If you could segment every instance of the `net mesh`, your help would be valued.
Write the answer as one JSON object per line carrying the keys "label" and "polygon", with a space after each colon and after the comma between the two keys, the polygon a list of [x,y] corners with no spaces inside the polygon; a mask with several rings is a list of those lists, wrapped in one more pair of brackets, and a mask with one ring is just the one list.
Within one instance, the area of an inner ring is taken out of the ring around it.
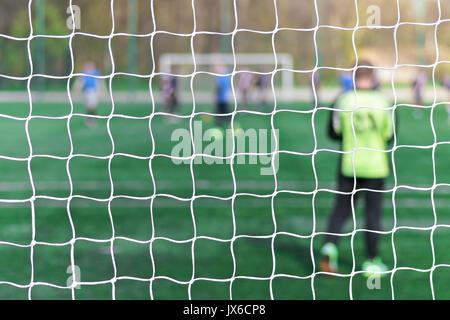
{"label": "net mesh", "polygon": [[[154,11],[154,0],[149,1],[153,21],[154,31],[147,34],[116,33],[115,24],[113,18],[111,34],[104,36],[76,31],[74,22],[72,32],[66,36],[38,35],[33,30],[33,5],[36,1],[30,0],[28,6],[30,33],[28,37],[21,38],[0,34],[1,37],[17,41],[26,41],[31,72],[25,77],[1,76],[8,79],[26,80],[30,109],[30,113],[25,119],[4,115],[14,120],[25,120],[26,135],[30,152],[29,157],[21,158],[0,156],[3,159],[27,163],[33,195],[27,199],[1,199],[1,202],[11,204],[30,203],[33,225],[32,242],[26,245],[2,241],[0,243],[5,245],[30,248],[31,280],[25,285],[4,281],[0,283],[28,289],[28,295],[31,300],[33,286],[41,285],[64,289],[71,289],[73,299],[78,285],[97,285],[107,283],[112,285],[112,299],[116,297],[115,285],[117,281],[126,279],[144,282],[149,284],[150,295],[153,300],[153,282],[158,279],[166,279],[179,284],[188,285],[188,297],[191,298],[191,287],[197,281],[203,280],[207,281],[229,283],[229,295],[233,299],[233,284],[236,279],[270,280],[270,298],[274,298],[272,283],[278,277],[310,280],[312,295],[316,299],[315,278],[324,272],[319,272],[312,241],[307,259],[312,259],[313,272],[305,277],[289,274],[276,273],[277,264],[274,246],[275,238],[280,235],[312,240],[325,232],[316,231],[316,223],[314,218],[311,233],[307,235],[278,231],[274,207],[274,199],[278,194],[312,195],[313,214],[316,215],[315,203],[317,194],[323,191],[336,194],[341,192],[328,188],[320,188],[314,158],[318,152],[324,151],[337,153],[337,150],[319,149],[314,122],[314,118],[319,110],[334,110],[318,105],[318,88],[313,80],[312,87],[316,106],[310,110],[285,110],[279,107],[275,97],[272,111],[268,112],[237,110],[236,88],[232,85],[233,103],[234,108],[230,114],[232,128],[234,124],[234,119],[238,113],[245,113],[270,116],[273,136],[277,137],[274,116],[280,112],[293,112],[311,114],[313,126],[314,149],[310,154],[279,149],[279,139],[275,138],[275,146],[270,155],[274,157],[283,154],[292,154],[300,156],[313,156],[312,167],[316,185],[312,192],[280,190],[274,161],[272,161],[273,178],[275,182],[273,192],[263,195],[237,192],[235,172],[235,160],[238,155],[234,141],[231,155],[219,157],[224,160],[229,160],[233,181],[233,195],[229,197],[219,197],[197,194],[195,181],[191,198],[184,198],[169,194],[159,194],[155,192],[151,197],[135,197],[114,194],[114,183],[111,168],[112,159],[116,156],[114,141],[110,126],[111,118],[118,117],[133,119],[148,120],[153,149],[150,157],[140,157],[126,153],[127,157],[151,161],[159,156],[175,160],[173,156],[155,153],[155,140],[150,123],[156,115],[171,116],[165,112],[156,112],[152,80],[158,76],[171,75],[155,71],[156,64],[153,41],[155,36],[163,33],[189,38],[191,42],[190,48],[194,63],[192,73],[183,77],[189,78],[193,105],[190,115],[174,115],[180,118],[188,119],[192,138],[194,118],[201,114],[216,115],[213,113],[195,112],[194,78],[201,73],[219,77],[224,75],[206,71],[198,71],[195,61],[194,37],[201,34],[214,34],[232,37],[232,51],[235,56],[234,39],[239,32],[271,35],[273,53],[275,64],[274,69],[266,73],[271,76],[273,96],[276,96],[273,83],[275,75],[279,72],[314,74],[323,69],[331,69],[339,71],[353,71],[357,68],[336,68],[319,65],[318,31],[324,28],[351,31],[353,50],[358,62],[358,53],[355,41],[355,35],[358,30],[370,27],[361,24],[358,7],[358,0],[354,1],[356,16],[356,25],[348,28],[322,24],[318,6],[318,0],[314,0],[316,23],[314,27],[305,29],[291,28],[280,28],[276,0],[273,1],[275,17],[275,28],[270,31],[262,31],[238,28],[238,16],[236,0],[232,1],[235,15],[233,31],[227,33],[204,31],[197,31],[196,18],[196,1],[192,0],[191,4],[194,26],[192,33],[179,34],[157,29]],[[450,265],[436,264],[433,237],[435,230],[440,227],[450,228],[450,225],[438,225],[434,195],[436,188],[450,185],[436,183],[435,149],[442,144],[450,144],[448,141],[438,142],[434,122],[430,119],[434,140],[433,144],[425,146],[409,145],[398,145],[395,133],[391,156],[394,185],[382,192],[392,192],[392,203],[394,215],[394,227],[389,231],[369,231],[392,236],[392,249],[394,253],[394,269],[389,270],[393,299],[395,297],[394,274],[400,270],[410,270],[430,274],[430,285],[434,299],[433,272],[439,267]],[[112,107],[111,113],[106,116],[93,116],[107,121],[107,130],[112,146],[112,153],[105,157],[100,157],[75,154],[69,123],[72,117],[79,115],[74,110],[70,86],[72,78],[84,75],[74,71],[74,53],[72,44],[75,35],[82,35],[108,40],[108,49],[112,64],[111,74],[95,77],[107,80]],[[69,197],[54,197],[38,195],[32,177],[31,160],[37,156],[33,154],[33,146],[30,136],[30,120],[37,118],[47,119],[48,117],[32,115],[33,103],[30,83],[37,76],[52,79],[67,79],[67,91],[71,107],[70,115],[59,118],[67,120],[67,127],[71,148],[70,154],[66,157],[58,157],[50,154],[41,156],[65,161],[70,185]],[[153,224],[153,203],[160,195],[189,204],[194,228],[194,235],[191,239],[179,240],[166,237],[156,237],[153,227],[151,240],[145,241],[116,235],[111,207],[112,201],[116,199],[145,200],[150,201],[150,213]],[[48,243],[35,241],[35,202],[40,199],[66,201],[68,214],[72,231],[72,240],[62,243]],[[149,89],[154,112],[150,116],[140,117],[126,116],[114,113],[113,78],[119,75],[144,78],[149,79]],[[279,68],[275,43],[275,35],[282,30],[297,31],[314,31],[315,65],[313,69],[303,70]],[[69,163],[72,159],[81,156],[108,160],[108,172],[111,191],[108,198],[97,198],[75,194]],[[74,252],[75,243],[81,240],[109,244],[114,276],[107,281],[95,282],[77,282],[76,263]],[[36,281],[34,277],[34,249],[36,245],[51,246],[61,246],[70,245],[71,272],[74,280],[70,286],[60,286],[50,283]],[[35,73],[33,68],[32,53],[30,42],[37,38],[69,38],[71,68],[70,75],[60,77]],[[144,75],[117,72],[111,42],[115,36],[150,37],[151,58],[154,66],[151,74]],[[249,196],[270,199],[274,233],[267,236],[238,235],[236,231],[235,201],[238,196]],[[402,147],[431,149],[433,157],[433,183],[431,187],[418,187],[398,184],[394,152]],[[226,240],[213,237],[197,235],[196,216],[194,201],[201,198],[208,198],[228,201],[232,202],[233,236]],[[84,199],[96,202],[106,203],[112,228],[112,235],[110,239],[82,238],[76,236],[70,205],[74,199]],[[236,258],[234,250],[234,242],[240,238],[261,238],[270,240],[273,266],[270,277],[249,277],[236,274]],[[231,278],[221,279],[195,277],[195,244],[200,238],[229,244],[233,261],[233,271]],[[429,230],[433,265],[428,269],[421,269],[397,266],[396,248],[394,242],[394,235],[399,229]],[[154,241],[163,239],[170,242],[190,244],[192,256],[192,278],[188,281],[180,281],[167,276],[159,276],[155,274]],[[400,189],[406,189],[420,191],[430,191],[434,218],[433,226],[423,228],[402,226],[397,226],[395,193]],[[114,243],[117,239],[149,245],[153,273],[151,279],[118,275],[115,258]],[[433,27],[436,47],[436,58],[433,64],[419,65],[403,65],[398,63],[397,38],[394,38],[396,60],[393,67],[374,67],[391,71],[404,67],[428,68],[432,70],[434,97],[432,109],[438,104],[436,90],[435,72],[439,64],[450,62],[440,60],[437,36],[439,25],[450,20],[441,18],[441,1],[436,2],[439,14],[437,20],[429,23],[400,22],[399,0],[397,0],[398,20],[394,25],[377,27],[397,31],[399,27],[406,24]],[[352,273],[335,275],[350,278],[349,295],[353,299],[352,280],[358,273],[353,245],[355,236],[359,232],[368,230],[357,228],[354,205],[352,200],[352,211],[353,227],[351,232],[339,235],[351,237],[352,263]],[[195,180],[194,169],[194,159],[200,156],[216,158],[214,156],[203,154],[201,150],[195,150],[195,142],[191,140],[194,147],[192,155],[175,159],[189,161],[192,182]],[[393,71],[391,82],[394,95],[394,100],[391,110],[395,111],[398,105]],[[234,80],[242,71],[236,70],[236,59],[233,68],[229,74]],[[150,164],[150,176],[155,190],[157,190],[154,173]],[[114,17],[114,0],[110,1],[111,16]],[[356,179],[352,196],[357,193]],[[410,105],[419,108],[430,108],[425,106]]]}

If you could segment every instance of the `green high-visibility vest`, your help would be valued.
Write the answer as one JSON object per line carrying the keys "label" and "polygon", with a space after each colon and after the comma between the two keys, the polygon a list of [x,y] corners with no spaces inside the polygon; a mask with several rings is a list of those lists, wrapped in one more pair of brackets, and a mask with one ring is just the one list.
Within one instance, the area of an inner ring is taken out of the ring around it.
{"label": "green high-visibility vest", "polygon": [[389,174],[389,155],[387,151],[387,142],[391,139],[393,132],[392,112],[388,109],[392,106],[386,98],[379,91],[367,90],[358,90],[343,94],[337,101],[335,106],[337,110],[333,115],[333,126],[335,131],[342,136],[342,148],[344,152],[351,152],[343,154],[341,169],[343,175],[349,177],[355,176],[359,178],[386,178]]}

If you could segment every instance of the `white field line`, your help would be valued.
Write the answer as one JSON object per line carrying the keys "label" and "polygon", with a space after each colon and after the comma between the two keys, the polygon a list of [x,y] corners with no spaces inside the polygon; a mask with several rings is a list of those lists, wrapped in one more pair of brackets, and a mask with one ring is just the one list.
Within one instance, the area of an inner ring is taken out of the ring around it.
{"label": "white field line", "polygon": [[[396,207],[407,208],[431,208],[431,199],[414,199],[419,193],[425,193],[403,188],[398,188],[395,193],[409,196],[396,199]],[[312,207],[311,195],[302,197],[284,195],[276,197],[275,205],[290,208],[308,208]],[[238,189],[252,189],[256,191],[267,191],[272,193],[274,185],[272,181],[237,180]],[[225,180],[196,180],[196,189],[233,190],[233,182]],[[110,188],[110,183],[106,181],[75,181],[74,186],[75,190],[94,191],[106,190]],[[314,190],[314,183],[307,181],[278,181],[280,190]],[[36,190],[41,191],[69,190],[69,181],[47,181],[45,182],[35,182]],[[262,208],[270,206],[270,199],[256,199],[249,197],[241,197],[236,202],[236,206],[256,208]],[[31,187],[29,182],[1,182],[0,187],[0,192],[23,192],[30,191]],[[150,206],[150,200],[135,200],[127,198],[120,198],[112,201],[112,207],[134,207],[141,208]],[[113,183],[115,189],[125,188],[129,190],[148,190],[151,186],[150,182],[138,181],[118,181]],[[190,201],[180,201],[162,196],[156,199],[153,206],[166,208],[175,207],[185,207],[190,205]],[[157,181],[157,188],[180,190],[190,190],[192,186],[190,181],[185,183],[173,180]],[[204,198],[194,202],[197,207],[229,207],[232,200],[219,200]],[[107,202],[103,202],[74,198],[71,202],[71,207],[102,207],[107,206]],[[53,200],[39,199],[37,203],[38,207],[66,207],[66,200]],[[324,198],[319,196],[314,204],[315,208],[328,209],[333,205],[333,197]],[[438,198],[434,200],[436,208],[450,208],[450,197],[444,199]],[[29,207],[29,202],[13,203],[4,202],[0,200],[0,207]],[[435,188],[435,194],[450,195],[450,187]],[[336,184],[332,182],[320,183],[319,187],[330,190],[335,190]],[[384,205],[388,208],[392,208],[392,202],[386,199]],[[393,185],[387,185],[387,189],[392,189]],[[163,193],[170,193],[166,189]]]}
{"label": "white field line", "polygon": [[[290,190],[294,191],[315,190],[315,183],[310,181],[286,180],[277,180],[278,184],[279,190]],[[231,190],[234,186],[232,180],[198,180],[194,181],[196,189]],[[251,189],[259,191],[264,190],[273,192],[274,182],[270,181],[242,180],[236,180],[237,189]],[[110,182],[106,181],[73,181],[74,188],[89,191],[102,191],[110,188]],[[34,184],[38,190],[44,191],[63,190],[69,189],[69,180],[65,181],[35,181]],[[184,182],[173,179],[174,180],[156,180],[156,187],[160,189],[165,188],[169,188],[175,190],[184,190],[193,188],[190,180]],[[144,190],[151,187],[151,181],[140,181],[114,181],[114,188],[125,188],[131,190]],[[26,191],[31,190],[31,186],[30,182],[21,181],[19,182],[0,182],[0,192],[11,191]],[[319,189],[323,189],[336,190],[336,182],[323,182],[319,181]],[[435,189],[436,194],[450,195],[450,186],[441,186]],[[408,193],[417,194],[418,191],[398,187],[396,192],[404,194]],[[426,185],[414,185],[414,187],[423,188],[431,187]],[[392,189],[394,185],[386,185],[386,189]]]}
{"label": "white field line", "polygon": [[[275,89],[276,100],[279,102],[305,101],[310,101],[313,96],[311,88],[305,87],[297,87],[290,92],[280,89]],[[152,101],[148,91],[139,91],[135,92],[121,91],[113,91],[114,103],[148,103]],[[64,103],[68,103],[68,96],[66,92],[55,92],[50,91],[46,92],[32,92],[33,102]],[[0,103],[9,102],[18,102],[25,103],[29,102],[28,94],[25,92],[4,91],[0,93]],[[328,103],[333,102],[340,93],[340,89],[335,86],[330,88],[322,88],[319,93],[319,97],[320,101]],[[200,91],[195,93],[195,101],[198,103],[211,103],[215,98],[214,90],[210,92]],[[411,88],[400,88],[396,89],[397,101],[410,101],[413,94]],[[436,87],[436,94],[437,101],[448,101],[448,93],[443,87]],[[424,92],[424,99],[427,101],[434,101],[435,95],[433,88],[427,88]],[[180,101],[187,103],[192,101],[192,93],[188,91],[180,93]],[[156,102],[160,104],[163,100],[160,92],[154,92],[153,96]],[[383,93],[387,96],[393,98],[393,93],[392,89],[383,89]],[[82,101],[77,95],[72,95],[73,101],[77,102]],[[272,91],[268,90],[267,97],[273,100]],[[110,102],[108,95],[102,98],[102,102]],[[237,97],[239,101],[239,93],[236,92]]]}
{"label": "white field line", "polygon": [[[312,198],[307,196],[299,197],[283,195],[275,198],[274,207],[287,208],[294,208],[309,209],[313,207]],[[270,198],[262,199],[249,196],[243,196],[235,200],[235,208],[253,208],[258,209],[271,207]],[[415,208],[420,209],[432,210],[432,206],[431,199],[424,199],[403,198],[394,200],[396,208],[404,208],[411,209]],[[117,198],[111,201],[111,208],[150,208],[150,200],[139,200],[127,198]],[[190,206],[190,201],[181,201],[163,196],[155,198],[153,204],[153,208],[185,208],[188,210]],[[220,200],[209,198],[202,198],[194,201],[194,208],[231,208],[231,200]],[[70,208],[108,208],[108,201],[101,201],[89,200],[81,198],[72,198]],[[39,199],[35,201],[35,207],[48,208],[67,208],[67,200],[59,200]],[[323,198],[317,197],[314,206],[317,209],[330,209],[334,202],[334,197]],[[16,202],[18,203],[2,202],[0,199],[0,208],[30,208],[30,202]],[[450,199],[438,199],[434,200],[436,209],[450,209]],[[393,208],[392,201],[386,198],[384,201],[384,208]]]}

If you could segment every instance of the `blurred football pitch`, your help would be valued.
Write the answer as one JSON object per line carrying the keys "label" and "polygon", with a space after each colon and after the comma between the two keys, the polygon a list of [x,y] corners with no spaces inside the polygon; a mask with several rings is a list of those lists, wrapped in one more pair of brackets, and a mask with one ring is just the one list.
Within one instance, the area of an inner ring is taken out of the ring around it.
{"label": "blurred football pitch", "polygon": [[[229,164],[195,164],[192,178],[190,164],[175,165],[168,156],[150,157],[152,153],[169,155],[176,142],[171,141],[171,134],[177,128],[189,128],[189,117],[173,124],[163,115],[152,116],[152,104],[114,104],[101,104],[98,109],[99,115],[112,117],[98,120],[94,127],[87,126],[82,115],[86,112],[82,104],[75,104],[71,114],[70,104],[34,103],[30,114],[29,104],[3,103],[0,107],[0,272],[0,299],[26,299],[32,282],[31,299],[70,299],[73,291],[64,288],[70,275],[71,254],[81,273],[82,288],[74,290],[76,299],[111,299],[113,289],[110,279],[116,279],[114,290],[116,299],[149,299],[152,293],[154,299],[187,299],[189,291],[192,299],[229,299],[231,290],[233,299],[271,299],[270,291],[275,299],[312,299],[314,290],[316,299],[348,299],[350,290],[354,299],[392,299],[392,289],[396,299],[430,299],[433,291],[436,299],[449,299],[450,267],[450,229],[439,225],[450,225],[450,186],[450,144],[439,144],[450,140],[449,120],[443,104],[424,110],[421,120],[414,119],[412,107],[400,105],[398,109],[399,127],[396,145],[412,146],[396,149],[394,157],[398,190],[385,192],[381,257],[395,273],[382,278],[380,290],[369,290],[362,274],[349,276],[353,271],[359,271],[364,260],[364,231],[343,236],[340,246],[340,277],[329,278],[318,273],[311,282],[311,274],[318,271],[319,250],[334,197],[335,182],[338,154],[330,151],[320,151],[311,156],[317,141],[316,149],[339,150],[339,144],[327,138],[329,110],[318,110],[314,113],[295,113],[287,110],[307,110],[311,108],[307,103],[279,104],[273,120],[275,128],[279,129],[280,149],[304,154],[280,153],[278,176],[260,175],[260,165],[234,164],[234,182]],[[271,116],[239,113],[235,118],[242,128],[271,129]],[[355,217],[356,229],[364,228],[364,211],[358,207]],[[213,105],[196,104],[196,111],[213,111]],[[182,105],[179,114],[190,115],[192,105]],[[392,173],[387,183],[390,190],[395,183]],[[351,219],[346,226],[346,233],[354,230]],[[33,156],[29,163],[30,149],[27,134],[31,142]],[[253,111],[272,111],[252,106]],[[206,129],[214,123],[204,123]],[[401,186],[425,188],[419,190]]]}

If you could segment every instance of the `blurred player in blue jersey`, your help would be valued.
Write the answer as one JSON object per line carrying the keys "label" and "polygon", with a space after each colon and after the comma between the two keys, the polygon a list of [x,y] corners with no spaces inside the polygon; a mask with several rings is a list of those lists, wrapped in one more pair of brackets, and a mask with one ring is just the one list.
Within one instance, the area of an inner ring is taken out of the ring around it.
{"label": "blurred player in blue jersey", "polygon": [[[215,65],[215,70],[217,74],[220,74],[220,76],[216,76],[216,105],[217,113],[220,115],[229,114],[229,98],[231,90],[231,75],[228,75],[229,72],[225,65],[221,64]],[[222,127],[230,118],[230,116],[217,116],[216,119],[216,123]]]}
{"label": "blurred player in blue jersey", "polygon": [[[83,95],[84,103],[87,109],[88,114],[92,116],[96,116],[96,109],[98,105],[100,96],[102,93],[106,92],[106,88],[103,80],[102,80],[97,77],[101,76],[101,72],[97,69],[94,62],[86,62],[82,71],[81,71],[84,75],[79,78],[75,84],[74,91],[77,93],[81,91]],[[87,125],[91,126],[95,125],[96,121],[95,117],[87,117],[86,120]]]}
{"label": "blurred player in blue jersey", "polygon": [[341,94],[344,93],[349,92],[347,91],[353,90],[354,87],[353,82],[353,78],[352,73],[348,72],[344,72],[339,75],[339,82],[341,89]]}

